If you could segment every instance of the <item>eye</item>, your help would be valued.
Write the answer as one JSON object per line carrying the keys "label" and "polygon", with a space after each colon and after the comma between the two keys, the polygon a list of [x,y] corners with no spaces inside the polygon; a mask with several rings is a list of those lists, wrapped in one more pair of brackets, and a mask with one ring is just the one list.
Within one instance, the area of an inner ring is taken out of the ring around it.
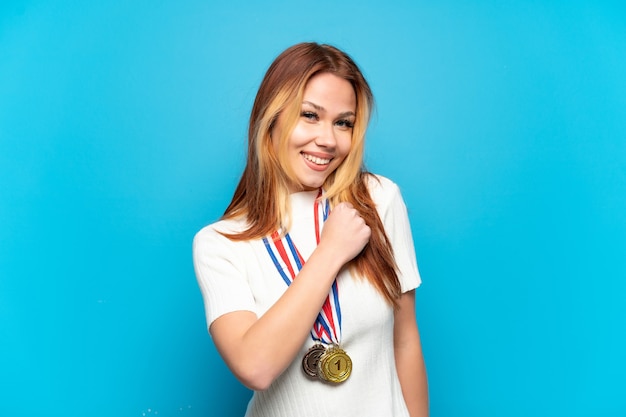
{"label": "eye", "polygon": [[347,119],[340,119],[335,123],[338,127],[346,129],[352,129],[354,126],[354,122],[351,121]]}
{"label": "eye", "polygon": [[301,117],[311,121],[319,121],[319,115],[316,113],[312,111],[302,111],[301,113]]}

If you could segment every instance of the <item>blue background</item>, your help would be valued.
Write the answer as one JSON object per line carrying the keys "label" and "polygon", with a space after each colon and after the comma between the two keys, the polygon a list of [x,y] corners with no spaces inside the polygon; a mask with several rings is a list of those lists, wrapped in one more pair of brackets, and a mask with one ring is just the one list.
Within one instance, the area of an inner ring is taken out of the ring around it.
{"label": "blue background", "polygon": [[353,54],[371,83],[379,105],[368,137],[367,166],[401,185],[409,210],[423,283],[417,294],[417,312],[428,366],[433,417],[626,416],[626,11],[622,2],[592,1],[375,2],[356,0],[297,3],[275,0],[263,5],[245,1],[6,1],[0,7],[0,416],[242,416],[249,394],[224,367],[206,331],[202,303],[190,259],[193,233],[222,214],[243,167],[247,116],[262,75],[275,56],[290,44],[311,39],[334,44]]}

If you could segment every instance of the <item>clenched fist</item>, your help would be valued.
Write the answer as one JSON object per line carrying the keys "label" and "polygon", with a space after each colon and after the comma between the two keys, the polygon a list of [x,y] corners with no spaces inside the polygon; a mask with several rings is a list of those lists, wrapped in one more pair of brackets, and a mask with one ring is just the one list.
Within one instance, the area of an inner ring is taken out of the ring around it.
{"label": "clenched fist", "polygon": [[356,209],[349,203],[343,202],[334,207],[324,224],[320,241],[320,245],[326,246],[331,249],[344,264],[348,262],[358,255],[369,241],[371,234],[371,229],[365,222]]}

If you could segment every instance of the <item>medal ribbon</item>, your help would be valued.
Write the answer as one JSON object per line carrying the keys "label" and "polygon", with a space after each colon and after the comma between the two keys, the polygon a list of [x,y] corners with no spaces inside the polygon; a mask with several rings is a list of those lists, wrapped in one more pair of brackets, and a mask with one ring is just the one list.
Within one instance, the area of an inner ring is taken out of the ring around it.
{"label": "medal ribbon", "polygon": [[[279,273],[285,282],[289,286],[303,266],[305,262],[288,233],[281,239],[279,233],[276,231],[271,234],[270,239],[264,236],[263,241],[270,257]],[[342,320],[337,281],[334,280],[328,295],[318,315],[311,331],[311,335],[314,340],[327,344],[334,344],[338,345],[341,340],[341,324]],[[314,218],[316,243],[319,245],[321,224],[327,219],[330,209],[329,200],[320,205],[319,198],[322,194],[321,188],[314,206]],[[320,213],[323,220],[320,223]]]}

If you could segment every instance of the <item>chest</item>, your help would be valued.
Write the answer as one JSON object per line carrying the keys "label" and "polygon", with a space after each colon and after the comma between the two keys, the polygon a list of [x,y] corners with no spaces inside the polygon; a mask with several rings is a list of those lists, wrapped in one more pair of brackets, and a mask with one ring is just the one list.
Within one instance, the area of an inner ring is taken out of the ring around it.
{"label": "chest", "polygon": [[[341,308],[342,320],[342,343],[348,344],[357,334],[360,339],[371,333],[373,337],[378,337],[382,331],[387,332],[391,330],[393,325],[393,310],[373,286],[365,278],[353,276],[349,270],[344,269],[337,277],[339,303]],[[261,240],[249,242],[248,261],[249,266],[247,270],[247,278],[255,300],[256,312],[259,317],[265,313],[284,293],[288,287],[284,279],[278,271],[276,263],[269,254],[263,242]],[[316,244],[314,235],[304,236],[294,234],[292,238],[305,261],[315,248]],[[278,255],[276,259],[282,268],[287,269],[285,262]]]}

